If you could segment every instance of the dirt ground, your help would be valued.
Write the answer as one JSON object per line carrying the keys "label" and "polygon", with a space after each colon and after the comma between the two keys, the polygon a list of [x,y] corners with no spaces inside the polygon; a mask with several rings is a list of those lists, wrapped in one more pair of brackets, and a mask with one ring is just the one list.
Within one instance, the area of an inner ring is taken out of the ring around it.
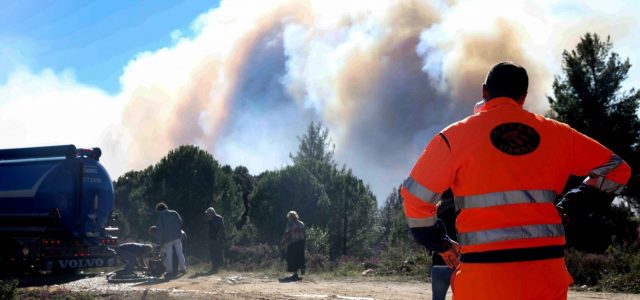
{"label": "dirt ground", "polygon": [[[156,279],[151,281],[139,283],[124,283],[118,284],[108,283],[105,276],[91,277],[45,287],[48,291],[63,290],[68,292],[91,293],[92,297],[106,299],[151,299],[155,300],[168,299],[341,299],[358,300],[381,299],[431,299],[430,283],[415,281],[395,281],[378,278],[364,277],[341,279],[324,279],[308,274],[302,281],[286,283],[279,283],[277,279],[263,275],[251,273],[224,273],[205,275],[187,273],[183,277],[169,281]],[[640,295],[583,291],[570,291],[569,299],[593,300],[594,299],[623,300],[640,299]],[[447,299],[451,299],[450,292]]]}

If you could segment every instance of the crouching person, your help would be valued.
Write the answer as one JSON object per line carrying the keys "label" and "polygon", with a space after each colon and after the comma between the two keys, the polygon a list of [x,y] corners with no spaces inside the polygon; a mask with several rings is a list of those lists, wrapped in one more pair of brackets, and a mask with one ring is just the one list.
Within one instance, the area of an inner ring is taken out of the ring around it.
{"label": "crouching person", "polygon": [[146,268],[146,265],[144,259],[146,257],[153,251],[153,247],[151,244],[135,243],[124,243],[117,247],[116,253],[119,257],[126,262],[123,274],[133,274],[134,269],[137,265],[142,268]]}

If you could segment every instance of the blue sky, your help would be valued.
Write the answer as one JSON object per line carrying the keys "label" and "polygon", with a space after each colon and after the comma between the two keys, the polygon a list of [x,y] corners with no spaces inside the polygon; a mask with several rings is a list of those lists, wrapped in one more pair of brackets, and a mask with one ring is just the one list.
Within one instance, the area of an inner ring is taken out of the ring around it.
{"label": "blue sky", "polygon": [[154,1],[150,0],[136,1],[111,0],[105,1],[50,1],[25,0],[21,1],[0,1],[0,63],[0,82],[4,82],[18,64],[34,70],[49,68],[57,72],[72,70],[79,82],[99,87],[112,94],[119,90],[119,77],[122,73],[122,69],[137,53],[154,50],[171,44],[171,33],[175,30],[188,33],[189,25],[201,14],[219,5],[218,1]]}

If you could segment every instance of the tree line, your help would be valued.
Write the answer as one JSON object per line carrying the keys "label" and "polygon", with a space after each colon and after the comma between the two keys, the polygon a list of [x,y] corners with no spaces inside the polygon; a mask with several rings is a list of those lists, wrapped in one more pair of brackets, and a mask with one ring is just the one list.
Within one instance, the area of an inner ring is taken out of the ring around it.
{"label": "tree line", "polygon": [[[391,249],[417,249],[410,237],[402,209],[402,199],[398,188],[394,188],[380,208],[369,186],[345,165],[339,166],[334,159],[334,148],[329,139],[328,130],[320,124],[311,123],[304,135],[300,137],[297,152],[289,154],[294,164],[252,176],[246,167],[222,165],[208,152],[195,146],[181,146],[171,151],[156,164],[143,170],[128,172],[115,180],[116,210],[120,215],[121,236],[130,239],[152,240],[146,229],[155,222],[154,204],[163,201],[183,215],[185,230],[189,237],[186,246],[190,256],[205,258],[207,235],[205,209],[211,205],[225,220],[228,246],[246,246],[258,244],[277,245],[285,228],[287,211],[296,210],[308,227],[310,249],[330,259],[336,259],[343,256],[370,257]],[[605,205],[603,209],[585,214],[583,222],[568,226],[567,235],[569,245],[586,251],[601,252],[613,243],[631,243],[637,240],[637,220],[631,209],[640,207],[640,123],[637,113],[640,100],[640,91],[633,89],[622,92],[622,83],[626,78],[631,65],[628,59],[624,61],[614,52],[609,38],[603,40],[596,34],[588,33],[582,37],[575,50],[563,52],[563,74],[556,77],[553,84],[553,97],[548,97],[551,108],[547,116],[562,121],[597,140],[615,152],[629,163],[633,171],[631,180],[622,195],[624,206]],[[572,178],[566,187],[576,186],[581,178]]]}
{"label": "tree line", "polygon": [[339,167],[333,159],[333,148],[328,139],[328,130],[320,125],[312,123],[304,136],[300,137],[299,150],[290,156],[294,164],[277,170],[267,171],[255,176],[251,175],[246,167],[240,166],[233,168],[227,165],[222,165],[209,153],[195,146],[181,146],[171,151],[155,165],[141,171],[130,171],[115,181],[116,209],[120,216],[121,234],[127,238],[150,240],[146,230],[155,220],[154,204],[163,201],[183,215],[184,228],[188,235],[187,246],[193,256],[206,257],[206,221],[204,210],[211,205],[225,218],[228,245],[249,245],[259,243],[278,244],[286,224],[286,213],[291,210],[297,211],[314,236],[327,237],[319,249],[324,249],[322,254],[332,258],[344,255],[363,256],[369,253],[377,241],[379,230],[377,201],[370,188],[346,166]]}

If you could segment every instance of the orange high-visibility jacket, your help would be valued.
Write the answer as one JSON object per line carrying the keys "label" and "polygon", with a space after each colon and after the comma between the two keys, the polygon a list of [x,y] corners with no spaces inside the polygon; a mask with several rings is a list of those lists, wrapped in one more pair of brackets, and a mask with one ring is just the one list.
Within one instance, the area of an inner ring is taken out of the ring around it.
{"label": "orange high-visibility jacket", "polygon": [[553,246],[563,246],[565,242],[563,225],[553,203],[557,195],[561,193],[569,175],[588,176],[584,183],[606,192],[619,193],[629,179],[631,171],[629,167],[622,159],[594,140],[578,132],[567,125],[526,111],[511,98],[501,97],[491,99],[475,114],[449,126],[433,138],[422,154],[402,187],[405,213],[409,226],[413,229],[436,228],[436,203],[444,191],[451,188],[455,196],[455,205],[460,211],[456,223],[462,253]]}

